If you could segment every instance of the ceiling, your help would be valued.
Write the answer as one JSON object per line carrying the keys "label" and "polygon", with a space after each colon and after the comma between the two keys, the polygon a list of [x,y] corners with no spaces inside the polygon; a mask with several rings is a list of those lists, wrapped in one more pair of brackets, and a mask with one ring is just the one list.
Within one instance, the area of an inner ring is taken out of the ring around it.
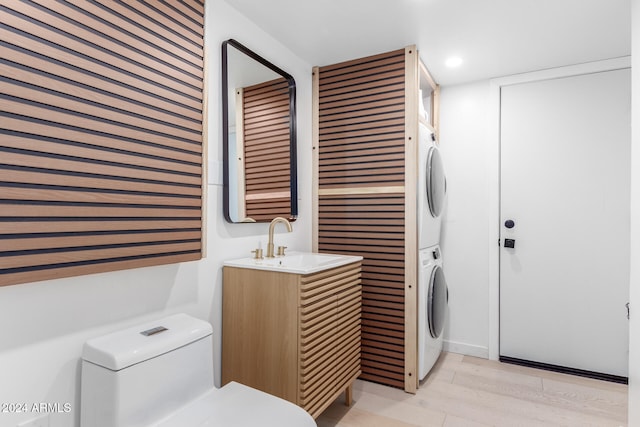
{"label": "ceiling", "polygon": [[[555,67],[631,55],[631,35],[630,0],[225,0],[311,65],[327,65],[416,44],[422,59],[439,84],[448,85]],[[452,56],[459,56],[464,62],[456,68],[445,67],[445,60]]]}

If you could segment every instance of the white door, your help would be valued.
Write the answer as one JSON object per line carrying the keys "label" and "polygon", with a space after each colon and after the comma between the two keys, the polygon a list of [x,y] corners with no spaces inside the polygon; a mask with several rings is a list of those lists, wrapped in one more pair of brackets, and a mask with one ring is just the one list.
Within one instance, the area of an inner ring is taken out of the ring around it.
{"label": "white door", "polygon": [[[630,70],[625,69],[502,87],[501,99],[500,356],[617,376],[627,376],[628,342],[628,323],[626,307],[629,289],[630,131]],[[504,247],[506,239],[511,239],[514,247]]]}

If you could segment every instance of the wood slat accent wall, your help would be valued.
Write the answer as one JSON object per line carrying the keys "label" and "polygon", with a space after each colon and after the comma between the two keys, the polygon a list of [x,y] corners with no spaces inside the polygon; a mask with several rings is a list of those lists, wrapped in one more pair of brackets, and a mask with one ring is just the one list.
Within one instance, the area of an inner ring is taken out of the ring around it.
{"label": "wood slat accent wall", "polygon": [[201,259],[202,235],[203,51],[204,3],[199,0],[179,0],[125,2],[110,0],[57,2],[49,0],[0,1],[0,286],[55,278]]}
{"label": "wood slat accent wall", "polygon": [[404,389],[404,231],[404,194],[369,195],[321,196],[319,202],[319,227],[318,250],[322,252],[363,256],[362,273],[362,331],[361,378],[371,380]]}
{"label": "wood slat accent wall", "polygon": [[362,378],[415,392],[416,345],[415,330],[417,325],[407,320],[407,312],[414,314],[408,307],[416,304],[415,272],[415,251],[406,254],[407,242],[415,238],[415,223],[407,220],[407,199],[415,198],[415,194],[405,194],[407,182],[415,181],[415,176],[407,177],[407,159],[407,141],[411,139],[411,132],[407,132],[407,57],[405,49],[314,69],[314,108],[316,116],[314,126],[314,163],[317,185],[316,217],[314,221],[314,249],[323,252],[364,256],[362,268]]}
{"label": "wood slat accent wall", "polygon": [[274,80],[243,88],[242,96],[245,186],[246,216],[260,222],[270,222],[274,217],[281,216],[287,218],[291,218],[291,164],[281,159],[290,157],[290,106],[288,81],[284,78]]}

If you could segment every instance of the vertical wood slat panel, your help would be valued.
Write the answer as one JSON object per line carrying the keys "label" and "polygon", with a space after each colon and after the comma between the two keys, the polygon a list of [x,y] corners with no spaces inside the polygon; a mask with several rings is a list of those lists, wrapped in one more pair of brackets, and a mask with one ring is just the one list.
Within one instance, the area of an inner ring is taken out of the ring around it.
{"label": "vertical wood slat panel", "polygon": [[290,158],[290,130],[289,91],[287,79],[282,78],[243,88],[242,97],[244,156],[246,215],[258,222],[268,222],[277,216],[291,218],[291,200],[290,196],[291,180],[290,162],[283,162],[282,158]]}
{"label": "vertical wood slat panel", "polygon": [[406,235],[412,228],[405,222],[406,196],[405,191],[406,135],[406,51],[404,49],[315,69],[318,91],[316,107],[318,111],[316,126],[318,180],[317,235],[317,250],[327,252],[360,255],[364,257],[362,269],[362,378],[395,387],[407,389],[406,375],[407,363],[413,363],[406,355],[407,342],[405,313],[407,308],[405,251]]}
{"label": "vertical wood slat panel", "polygon": [[418,54],[415,46],[405,47],[405,76],[406,80],[405,91],[405,188],[405,224],[412,226],[413,232],[406,233],[405,240],[405,308],[404,312],[405,318],[405,364],[404,368],[405,392],[416,393],[419,385],[418,364],[418,320],[419,316],[418,309],[418,220],[417,216],[418,202],[419,158],[418,141],[418,108],[419,78],[418,71],[419,63]]}
{"label": "vertical wood slat panel", "polygon": [[0,48],[2,52],[0,86],[0,277],[0,286],[63,277],[200,259],[202,251],[202,187],[203,3],[196,0],[169,0],[163,3],[99,1],[58,3],[38,0],[33,2],[3,2],[0,6]]}

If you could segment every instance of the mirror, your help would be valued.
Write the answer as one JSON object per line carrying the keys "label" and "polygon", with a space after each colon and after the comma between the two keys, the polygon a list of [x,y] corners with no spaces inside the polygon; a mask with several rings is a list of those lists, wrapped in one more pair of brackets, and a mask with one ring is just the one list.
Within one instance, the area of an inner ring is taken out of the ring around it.
{"label": "mirror", "polygon": [[227,221],[234,223],[268,222],[279,215],[293,221],[297,215],[297,194],[295,81],[292,76],[236,41],[230,39],[222,43],[223,158],[224,214]]}

